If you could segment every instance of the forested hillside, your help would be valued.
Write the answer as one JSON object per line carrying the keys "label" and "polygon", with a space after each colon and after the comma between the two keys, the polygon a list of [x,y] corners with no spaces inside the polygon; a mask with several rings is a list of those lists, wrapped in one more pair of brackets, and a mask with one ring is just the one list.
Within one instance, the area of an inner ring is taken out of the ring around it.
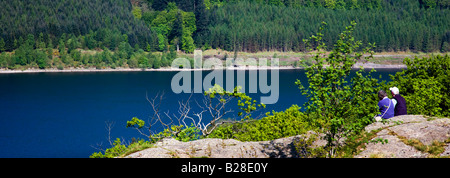
{"label": "forested hillside", "polygon": [[[439,4],[431,7],[425,6],[419,0],[384,0],[352,1],[326,1],[295,1],[303,4],[289,5],[269,5],[262,3],[254,3],[246,2],[230,3],[220,6],[213,6],[209,11],[209,33],[203,41],[213,48],[221,48],[227,50],[234,50],[234,46],[239,50],[252,52],[265,50],[296,51],[304,51],[305,49],[302,39],[313,34],[314,30],[318,28],[322,20],[329,24],[324,37],[328,47],[336,41],[331,37],[336,37],[344,25],[353,19],[358,23],[355,37],[365,43],[376,43],[375,51],[422,51],[426,52],[450,50],[450,19],[449,0],[444,5],[442,0]],[[324,2],[342,2],[330,5]],[[350,5],[350,2],[357,2],[356,5]],[[314,2],[323,2],[318,4]]]}
{"label": "forested hillside", "polygon": [[[8,51],[19,47],[26,38],[28,34],[32,34],[37,39],[42,32],[42,41],[48,44],[51,40],[54,46],[63,34],[72,34],[75,36],[84,35],[102,30],[102,34],[96,35],[96,41],[100,41],[106,46],[113,49],[124,39],[118,39],[125,33],[128,37],[128,42],[133,46],[136,44],[143,46],[153,38],[157,38],[150,32],[150,28],[140,21],[135,19],[131,13],[132,5],[129,0],[98,0],[94,1],[88,0],[65,0],[61,1],[45,0],[2,0],[0,3],[0,10],[2,15],[0,17],[0,35],[4,40],[5,44],[4,49]],[[116,43],[112,42],[119,41]]]}
{"label": "forested hillside", "polygon": [[450,0],[149,0],[154,11],[164,11],[170,3],[176,3],[181,10],[195,13],[197,29],[193,36],[197,48],[207,49],[211,47],[229,50],[248,51],[253,52],[270,50],[287,51],[304,51],[305,47],[302,41],[306,36],[310,36],[323,20],[329,24],[325,36],[325,42],[329,47],[336,40],[331,38],[337,35],[345,24],[353,20],[357,22],[359,27],[356,32],[356,38],[361,40],[365,43],[371,42],[376,44],[375,51],[410,51],[417,52],[450,51]]}
{"label": "forested hillside", "polygon": [[[302,52],[306,50],[303,39],[313,34],[323,20],[329,25],[324,32],[324,41],[329,50],[344,26],[353,20],[358,24],[354,36],[364,44],[375,43],[375,51],[450,52],[450,0],[100,0],[96,1],[84,0],[65,0],[61,1],[43,0],[1,0],[0,5],[0,52],[7,52],[0,54],[0,67],[18,69],[22,66],[43,68],[88,67],[158,67],[168,65],[175,56],[175,49],[190,53],[195,49],[223,49],[229,51],[245,51],[249,52],[268,51],[289,51]],[[163,52],[163,54],[152,55],[156,51]]]}

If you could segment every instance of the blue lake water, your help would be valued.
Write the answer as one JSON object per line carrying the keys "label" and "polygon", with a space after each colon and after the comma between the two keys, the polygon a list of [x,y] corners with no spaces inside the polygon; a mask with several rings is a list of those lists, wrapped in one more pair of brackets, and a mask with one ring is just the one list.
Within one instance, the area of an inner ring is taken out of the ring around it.
{"label": "blue lake water", "polygon": [[[99,151],[91,147],[101,145],[105,148],[109,147],[105,125],[106,121],[115,123],[111,133],[112,138],[119,137],[129,141],[133,137],[144,138],[133,129],[125,128],[126,122],[135,116],[146,121],[153,112],[145,96],[154,97],[159,92],[165,92],[161,110],[176,114],[178,107],[178,101],[187,99],[191,94],[176,94],[172,92],[171,85],[172,78],[177,72],[152,71],[140,72],[116,72],[34,73],[0,74],[0,158],[5,157],[88,157],[91,153]],[[263,112],[284,110],[293,104],[301,105],[307,100],[301,94],[294,82],[298,79],[307,84],[306,76],[303,70],[279,70],[279,98],[277,103],[269,105]],[[399,69],[381,69],[374,74],[377,78],[380,74],[383,80],[389,80],[389,74],[394,74]],[[266,96],[271,95],[258,93],[249,95],[253,98],[259,100],[260,96]],[[201,100],[202,94],[194,94],[192,100]],[[203,77],[207,75],[210,71],[203,71]]]}

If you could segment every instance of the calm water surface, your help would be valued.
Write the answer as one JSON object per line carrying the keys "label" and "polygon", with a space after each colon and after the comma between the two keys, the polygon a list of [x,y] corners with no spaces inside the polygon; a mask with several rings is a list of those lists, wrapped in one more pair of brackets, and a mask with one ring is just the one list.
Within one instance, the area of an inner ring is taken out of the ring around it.
{"label": "calm water surface", "polygon": [[[106,121],[115,123],[111,133],[112,138],[120,137],[128,141],[133,137],[143,137],[134,130],[125,128],[126,121],[134,117],[146,120],[152,112],[146,98],[146,93],[150,97],[154,96],[159,92],[164,92],[164,100],[160,110],[175,113],[178,106],[178,101],[189,98],[189,94],[174,94],[171,89],[171,79],[178,72],[105,72],[75,73],[34,73],[12,74],[0,74],[0,157],[87,157],[92,153],[98,151],[91,146],[101,145],[105,148],[109,146],[106,138],[107,134],[105,127]],[[307,84],[306,76],[303,70],[279,70],[280,95],[278,102],[268,106],[263,112],[284,110],[293,104],[302,105],[306,99],[294,83],[298,79]],[[383,80],[389,80],[388,74],[394,74],[399,69],[384,69],[378,71],[375,76],[381,75]],[[254,99],[259,100],[260,96],[266,96],[270,94],[248,94]],[[200,101],[202,94],[194,94],[192,99]],[[203,77],[210,72],[204,71]]]}

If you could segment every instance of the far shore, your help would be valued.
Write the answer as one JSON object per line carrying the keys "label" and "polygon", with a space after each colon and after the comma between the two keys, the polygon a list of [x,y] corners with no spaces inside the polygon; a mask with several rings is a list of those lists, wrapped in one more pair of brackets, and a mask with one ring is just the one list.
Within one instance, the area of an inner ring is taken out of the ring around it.
{"label": "far shore", "polygon": [[[155,69],[129,68],[118,68],[114,69],[110,68],[103,69],[89,68],[74,68],[64,69],[60,70],[55,68],[49,69],[34,69],[16,70],[12,70],[1,68],[0,70],[0,74],[5,73],[30,73],[53,72],[125,72],[148,71],[192,71],[213,70],[209,68],[191,69],[182,69],[178,68],[162,67],[163,68]],[[401,65],[382,64],[366,63],[357,63],[352,67],[355,69],[359,69],[361,66],[366,69],[399,69],[406,68],[406,65],[401,64]],[[303,69],[303,67],[283,66],[276,67],[266,66],[259,66],[261,67],[253,66],[241,66],[239,67],[227,67],[226,70],[256,70],[260,69],[264,70],[265,69],[269,70],[276,69],[282,70],[297,69]]]}

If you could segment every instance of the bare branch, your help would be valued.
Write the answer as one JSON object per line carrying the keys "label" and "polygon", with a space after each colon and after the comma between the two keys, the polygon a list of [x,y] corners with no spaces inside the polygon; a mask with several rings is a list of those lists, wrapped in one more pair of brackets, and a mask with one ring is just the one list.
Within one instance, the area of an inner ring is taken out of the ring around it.
{"label": "bare branch", "polygon": [[101,143],[97,143],[96,146],[90,145],[91,147],[102,152],[105,152],[107,150],[103,149],[103,142],[99,142]]}
{"label": "bare branch", "polygon": [[[181,129],[172,129],[173,124],[175,123],[181,126],[190,127],[191,125],[202,132],[204,136],[211,134],[214,129],[225,123],[235,123],[240,121],[223,121],[222,119],[234,111],[226,106],[226,105],[234,99],[241,97],[228,93],[212,93],[213,96],[205,92],[205,93],[201,102],[194,100],[200,111],[192,112],[194,111],[191,105],[191,99],[194,93],[191,93],[187,100],[178,101],[178,108],[176,112],[170,112],[170,110],[162,113],[160,108],[162,103],[164,93],[157,93],[155,97],[150,99],[146,92],[146,98],[151,107],[153,114],[148,120],[148,126],[143,126],[148,129],[149,135],[142,132],[141,128],[135,128],[140,133],[151,138],[155,138],[162,137],[155,134],[153,130],[155,125],[160,125],[167,131],[176,136],[181,132]],[[209,120],[210,116],[212,120],[208,123],[204,123],[205,112]],[[251,111],[246,113],[242,117],[247,117]]]}
{"label": "bare branch", "polygon": [[105,128],[107,131],[107,135],[108,133],[107,139],[111,146],[113,146],[113,142],[111,136],[111,131],[115,124],[115,122],[113,121],[105,121]]}

